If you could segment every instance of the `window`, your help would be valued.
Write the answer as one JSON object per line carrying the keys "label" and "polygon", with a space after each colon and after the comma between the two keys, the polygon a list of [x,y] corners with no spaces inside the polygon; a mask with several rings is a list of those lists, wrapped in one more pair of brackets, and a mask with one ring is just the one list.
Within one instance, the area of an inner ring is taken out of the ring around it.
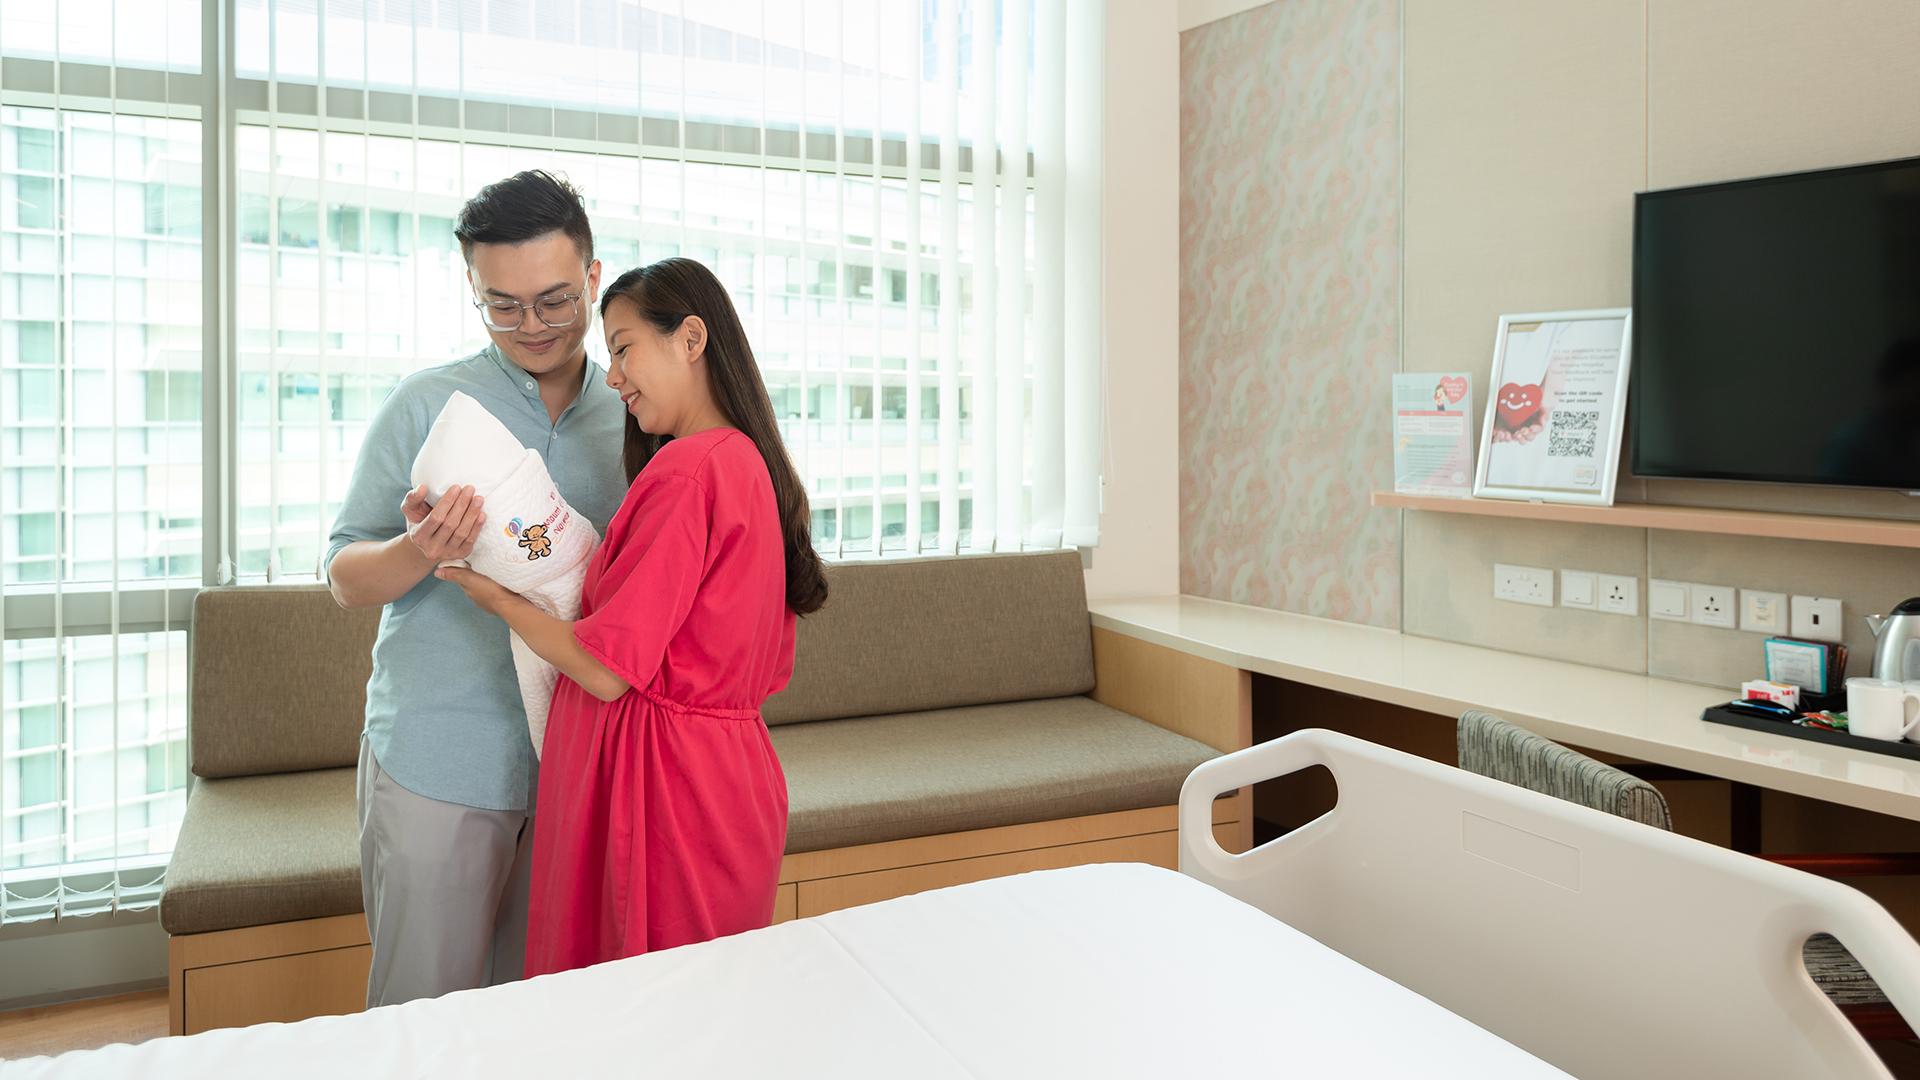
{"label": "window", "polygon": [[[111,860],[151,864],[170,849],[185,799],[186,634],[175,631],[7,641],[4,650],[5,700],[0,780],[0,872]],[[18,895],[8,898],[15,915],[50,911]],[[134,875],[136,885],[151,886],[155,872]]]}
{"label": "window", "polygon": [[52,178],[22,175],[17,175],[12,179],[16,197],[16,223],[19,228],[45,230],[54,228],[56,219],[56,208],[54,200],[55,185]]}
{"label": "window", "polygon": [[162,182],[143,184],[145,231],[150,234],[197,237],[200,231],[202,206],[200,189],[196,187],[178,186]]}
{"label": "window", "polygon": [[[674,254],[706,261],[728,287],[755,347],[781,429],[813,502],[813,541],[827,557],[943,553],[1091,542],[1091,510],[1076,533],[1064,523],[1071,498],[1090,508],[1097,476],[1063,476],[1067,441],[1097,439],[1095,341],[1063,320],[1065,148],[1033,137],[1072,121],[1097,130],[1094,96],[1065,83],[1066,5],[968,0],[652,0],[567,6],[564,18],[531,4],[318,5],[290,0],[233,0],[234,69],[201,63],[200,42],[217,0],[77,4],[8,6],[0,16],[0,50],[38,63],[8,68],[9,105],[0,106],[0,583],[5,589],[5,754],[0,763],[0,871],[67,868],[103,859],[128,872],[105,900],[61,887],[34,905],[0,889],[0,921],[149,899],[184,802],[185,658],[192,591],[203,583],[312,581],[367,426],[400,379],[483,345],[451,228],[462,203],[483,183],[535,166],[563,173],[584,191],[606,275]],[[36,92],[47,60],[110,71],[117,104]],[[201,118],[206,79],[233,80],[231,113]],[[232,127],[232,181],[201,152],[204,138]],[[232,349],[201,333],[211,307],[234,321]],[[231,226],[233,266],[212,242]]]}
{"label": "window", "polygon": [[29,127],[21,127],[14,130],[15,143],[18,169],[22,172],[36,172],[49,173],[55,170],[53,137],[51,130]]}
{"label": "window", "polygon": [[884,421],[902,421],[906,420],[907,404],[907,391],[904,386],[888,385],[883,388],[882,393],[880,418]]}

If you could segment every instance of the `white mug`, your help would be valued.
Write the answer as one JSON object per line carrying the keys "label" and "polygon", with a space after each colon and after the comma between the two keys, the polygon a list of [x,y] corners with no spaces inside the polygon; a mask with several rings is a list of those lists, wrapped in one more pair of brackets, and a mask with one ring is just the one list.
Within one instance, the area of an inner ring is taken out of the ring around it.
{"label": "white mug", "polygon": [[1853,678],[1847,680],[1849,732],[1859,736],[1883,740],[1898,740],[1911,734],[1920,726],[1920,687],[1887,679]]}
{"label": "white mug", "polygon": [[[1915,725],[1906,732],[1906,741],[1920,743],[1920,725]],[[1920,695],[1920,681],[1907,681],[1904,685],[1910,691]]]}

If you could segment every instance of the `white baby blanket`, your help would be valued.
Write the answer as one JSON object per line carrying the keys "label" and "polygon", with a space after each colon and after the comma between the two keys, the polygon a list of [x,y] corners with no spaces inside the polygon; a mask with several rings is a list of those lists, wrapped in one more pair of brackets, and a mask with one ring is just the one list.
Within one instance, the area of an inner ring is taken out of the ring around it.
{"label": "white baby blanket", "polygon": [[[466,393],[454,392],[437,417],[411,469],[412,484],[426,486],[427,501],[434,505],[451,486],[471,485],[484,500],[485,521],[467,558],[448,565],[465,565],[521,595],[552,616],[570,621],[579,617],[584,573],[599,538],[591,522],[568,506],[554,487],[539,451],[527,448],[495,417]],[[512,654],[535,753],[540,752],[557,671],[538,656],[515,634],[510,635]]]}

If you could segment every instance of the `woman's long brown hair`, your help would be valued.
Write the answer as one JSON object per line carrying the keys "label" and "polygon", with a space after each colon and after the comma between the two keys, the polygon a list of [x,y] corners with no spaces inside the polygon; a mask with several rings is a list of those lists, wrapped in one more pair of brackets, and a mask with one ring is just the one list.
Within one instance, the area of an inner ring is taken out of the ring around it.
{"label": "woman's long brown hair", "polygon": [[[727,421],[750,438],[763,456],[775,493],[784,541],[787,607],[798,615],[809,615],[825,604],[828,589],[820,559],[811,542],[809,503],[804,486],[785,449],[768,394],[738,315],[726,290],[707,267],[689,258],[669,258],[622,274],[605,291],[601,304],[602,318],[616,300],[635,304],[644,319],[662,335],[674,333],[688,317],[699,316],[708,329],[704,355],[712,395]],[[645,433],[630,412],[626,417],[623,457],[627,479],[631,483],[671,436]]]}

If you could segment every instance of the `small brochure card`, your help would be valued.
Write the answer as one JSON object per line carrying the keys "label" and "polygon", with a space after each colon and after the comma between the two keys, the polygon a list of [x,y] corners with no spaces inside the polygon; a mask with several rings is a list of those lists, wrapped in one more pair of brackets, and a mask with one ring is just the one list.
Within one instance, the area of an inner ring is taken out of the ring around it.
{"label": "small brochure card", "polygon": [[1400,373],[1393,376],[1395,492],[1405,494],[1469,497],[1473,481],[1473,429],[1469,419],[1472,403],[1469,373]]}

